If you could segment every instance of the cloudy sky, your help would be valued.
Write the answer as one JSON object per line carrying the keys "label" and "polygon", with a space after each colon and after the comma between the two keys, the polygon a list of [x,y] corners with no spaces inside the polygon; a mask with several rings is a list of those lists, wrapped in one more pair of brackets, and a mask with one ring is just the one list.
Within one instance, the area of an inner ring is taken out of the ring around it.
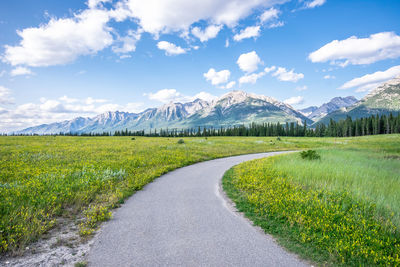
{"label": "cloudy sky", "polygon": [[192,1],[183,0],[5,0],[0,2],[0,133],[39,124],[69,119],[79,116],[92,116],[107,111],[122,111],[137,112],[172,101],[188,101],[198,98],[210,100],[232,90],[241,90],[271,96],[299,108],[321,104],[336,96],[353,95],[360,99],[378,84],[400,74],[400,1],[396,0],[213,0]]}

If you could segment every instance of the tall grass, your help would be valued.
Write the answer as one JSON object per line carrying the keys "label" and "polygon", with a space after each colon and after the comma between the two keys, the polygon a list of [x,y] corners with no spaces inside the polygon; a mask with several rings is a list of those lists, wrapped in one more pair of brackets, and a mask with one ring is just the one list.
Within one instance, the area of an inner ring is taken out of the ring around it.
{"label": "tall grass", "polygon": [[[317,189],[340,192],[344,191],[348,192],[357,199],[364,200],[375,204],[378,210],[382,212],[382,215],[387,212],[394,213],[394,222],[400,228],[400,155],[398,157],[383,151],[363,150],[322,149],[318,151],[321,156],[321,160],[315,161],[308,161],[301,158],[298,153],[284,156],[276,157],[274,163],[274,168],[278,171],[282,173],[291,180],[306,187]],[[391,144],[395,146],[398,144]]]}
{"label": "tall grass", "polygon": [[320,159],[315,160],[303,159],[298,152],[247,162],[234,167],[224,177],[223,184],[228,196],[234,200],[238,208],[264,230],[277,236],[281,243],[292,250],[323,265],[380,266],[400,266],[400,135],[391,136],[335,139],[328,141],[333,143],[331,147],[317,149]]}
{"label": "tall grass", "polygon": [[53,227],[57,226],[59,217],[83,218],[83,222],[79,222],[81,235],[91,234],[100,222],[110,217],[110,210],[136,191],[160,175],[179,167],[214,158],[242,154],[320,146],[330,139],[323,140],[318,138],[303,139],[299,138],[291,138],[283,142],[270,142],[269,138],[216,137],[212,138],[184,138],[183,144],[178,144],[177,139],[171,138],[137,138],[133,140],[129,137],[73,137],[31,136],[29,137],[0,137],[0,252],[11,251],[17,252],[23,250],[27,244],[36,240]]}

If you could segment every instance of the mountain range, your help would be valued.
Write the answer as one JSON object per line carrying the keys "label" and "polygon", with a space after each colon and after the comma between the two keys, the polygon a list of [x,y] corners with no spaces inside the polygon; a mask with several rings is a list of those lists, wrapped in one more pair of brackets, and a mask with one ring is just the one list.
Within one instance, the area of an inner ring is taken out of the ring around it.
{"label": "mountain range", "polygon": [[358,102],[348,107],[342,108],[331,113],[322,118],[317,122],[322,123],[328,123],[332,119],[336,121],[341,119],[345,119],[348,115],[349,116],[354,119],[363,117],[367,117],[378,114],[380,115],[394,113],[392,114],[396,114],[400,112],[400,75],[391,80],[382,84],[373,90],[371,92]]}
{"label": "mountain range", "polygon": [[365,117],[375,114],[386,114],[392,112],[400,112],[400,76],[383,84],[372,91],[365,97],[359,101],[354,96],[344,97],[336,97],[319,107],[314,106],[298,111],[289,105],[270,97],[239,91],[232,91],[213,101],[208,102],[200,99],[185,103],[169,103],[157,108],[150,108],[140,113],[118,112],[107,112],[91,118],[80,117],[70,120],[31,127],[13,133],[16,134],[52,134],[62,132],[66,133],[113,132],[117,130],[139,130],[184,128],[203,127],[230,127],[236,125],[249,124],[253,122],[260,123],[267,122],[274,123],[297,122],[301,124],[305,121],[309,125],[317,123],[327,123],[331,119],[338,120],[350,116],[354,118]]}
{"label": "mountain range", "polygon": [[337,110],[351,106],[358,102],[358,100],[353,96],[349,96],[347,97],[336,97],[332,99],[327,103],[322,104],[320,107],[314,106],[309,107],[298,111],[302,112],[301,113],[314,121],[318,121],[319,120],[328,114],[329,114]]}
{"label": "mountain range", "polygon": [[303,123],[304,120],[310,125],[313,121],[302,114],[289,105],[272,98],[241,91],[232,91],[213,101],[209,102],[199,99],[186,103],[176,103],[172,102],[164,105],[158,108],[151,108],[139,113],[117,112],[107,112],[91,118],[85,118],[79,117],[72,120],[36,126],[32,127],[16,132],[16,134],[50,134],[63,132],[66,133],[112,132],[118,130],[141,130],[174,128],[211,127],[227,127],[255,122],[259,123],[264,122],[296,122]]}

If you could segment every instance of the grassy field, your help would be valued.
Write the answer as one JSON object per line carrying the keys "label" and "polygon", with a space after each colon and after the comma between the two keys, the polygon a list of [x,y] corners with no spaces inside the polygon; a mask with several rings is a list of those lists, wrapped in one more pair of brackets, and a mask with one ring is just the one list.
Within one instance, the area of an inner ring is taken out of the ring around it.
{"label": "grassy field", "polygon": [[80,224],[81,235],[90,235],[101,221],[107,220],[110,216],[110,210],[120,204],[126,198],[160,175],[179,167],[214,158],[240,154],[335,145],[335,139],[307,138],[284,138],[280,141],[275,138],[265,137],[261,138],[245,137],[184,138],[184,144],[178,144],[178,139],[170,138],[137,138],[133,140],[129,137],[71,137],[33,136],[31,137],[0,137],[0,252],[18,252],[24,249],[26,245],[36,240],[59,223],[59,218],[70,218]]}
{"label": "grassy field", "polygon": [[239,209],[266,231],[275,235],[283,245],[307,258],[323,264],[364,266],[377,265],[400,265],[400,135],[387,135],[348,139],[337,139],[335,144],[328,148],[316,149],[322,160],[304,160],[296,153],[244,163],[235,167],[225,175],[223,185],[229,196],[236,202]]}

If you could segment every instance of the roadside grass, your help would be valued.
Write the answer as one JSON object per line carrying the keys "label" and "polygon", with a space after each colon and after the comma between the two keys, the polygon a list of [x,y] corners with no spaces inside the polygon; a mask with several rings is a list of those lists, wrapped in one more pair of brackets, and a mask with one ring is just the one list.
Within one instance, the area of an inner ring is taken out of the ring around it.
{"label": "roadside grass", "polygon": [[318,189],[324,189],[330,191],[345,191],[352,195],[355,199],[367,201],[374,204],[379,212],[386,217],[393,213],[393,221],[400,230],[400,158],[388,157],[387,152],[381,152],[365,150],[322,149],[317,151],[321,156],[321,161],[309,161],[301,159],[297,153],[276,157],[274,160],[274,169],[285,175],[288,179],[307,188]]}
{"label": "roadside grass", "polygon": [[226,173],[223,179],[223,186],[228,195],[236,204],[238,209],[267,232],[273,234],[282,245],[306,258],[323,265],[369,266],[373,265],[400,266],[400,193],[400,135],[359,138],[350,140],[336,139],[334,147],[317,149],[322,159],[312,161],[302,159],[298,153],[277,156],[243,163],[234,167]]}
{"label": "roadside grass", "polygon": [[61,217],[75,220],[80,227],[80,232],[83,236],[92,234],[101,222],[111,217],[111,209],[118,206],[129,196],[157,177],[171,170],[197,162],[222,157],[250,153],[284,150],[293,150],[314,147],[329,146],[335,143],[333,138],[283,138],[279,141],[271,137],[231,137],[183,138],[184,142],[178,145],[178,138],[154,138],[136,137],[134,142],[131,137],[79,137],[47,136],[9,137],[2,136],[0,140],[0,252],[21,253],[27,245],[41,237],[50,229],[57,226]]}

